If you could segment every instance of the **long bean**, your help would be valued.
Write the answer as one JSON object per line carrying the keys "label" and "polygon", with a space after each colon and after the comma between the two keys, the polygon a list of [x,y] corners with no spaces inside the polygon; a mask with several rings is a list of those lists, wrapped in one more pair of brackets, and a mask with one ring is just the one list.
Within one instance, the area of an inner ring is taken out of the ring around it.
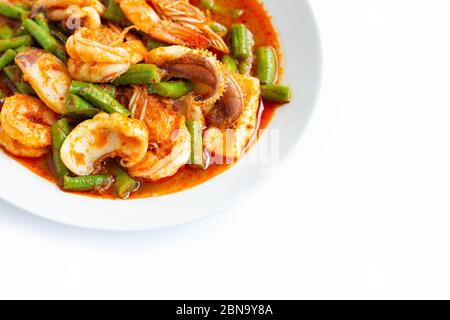
{"label": "long bean", "polygon": [[0,70],[2,70],[7,66],[13,62],[16,55],[16,53],[14,50],[10,49],[9,48],[0,58]]}
{"label": "long bean", "polygon": [[77,120],[82,120],[94,117],[100,110],[93,107],[90,103],[78,96],[73,94],[68,94],[66,100],[66,104],[67,112],[64,116],[70,118]]}
{"label": "long bean", "polygon": [[275,82],[277,62],[276,63],[275,51],[273,47],[268,46],[266,47],[262,47],[258,48],[257,53],[257,71],[256,75],[260,81],[262,85],[272,84]]}
{"label": "long bean", "polygon": [[127,116],[131,115],[130,111],[123,106],[114,98],[103,90],[92,84],[84,82],[77,81],[73,81],[69,89],[69,93],[75,94],[80,96],[93,105],[98,108],[108,113],[112,113],[117,112]]}
{"label": "long bean", "polygon": [[4,72],[7,77],[12,83],[14,85],[18,92],[25,94],[35,95],[36,94],[34,90],[29,83],[24,80],[22,71],[21,70],[16,64],[11,64],[3,69]]}
{"label": "long bean", "polygon": [[63,189],[70,191],[88,191],[101,188],[106,188],[110,186],[113,181],[113,177],[109,175],[96,175],[77,177],[70,177],[66,175],[64,178],[64,182]]}
{"label": "long bean", "polygon": [[24,35],[22,36],[15,37],[8,39],[4,39],[0,40],[0,52],[4,52],[8,50],[8,49],[12,49],[23,46],[29,46],[33,43],[33,39],[28,35]]}
{"label": "long bean", "polygon": [[62,177],[69,174],[69,171],[63,162],[61,158],[60,150],[65,140],[71,131],[68,120],[66,118],[62,118],[52,125],[51,131],[52,141],[52,157],[55,170],[56,174],[60,177]]}
{"label": "long bean", "polygon": [[18,20],[22,20],[26,19],[29,15],[29,11],[26,10],[18,6],[9,4],[4,2],[0,2],[0,15],[8,17],[14,19]]}
{"label": "long bean", "polygon": [[210,27],[214,32],[225,35],[228,31],[226,27],[220,23],[218,22],[212,22],[210,25]]}
{"label": "long bean", "polygon": [[36,23],[47,32],[50,33],[50,29],[47,18],[43,12],[40,12],[33,17],[35,18],[33,18]]}
{"label": "long bean", "polygon": [[148,39],[146,45],[146,47],[150,50],[152,50],[157,48],[169,46],[169,44],[162,42],[159,41],[154,39]]}
{"label": "long bean", "polygon": [[109,164],[108,168],[110,172],[114,175],[114,188],[116,193],[119,197],[124,199],[128,198],[131,193],[138,187],[138,182],[129,175],[117,162],[112,162],[114,163]]}
{"label": "long bean", "polygon": [[156,83],[161,81],[160,73],[156,65],[148,64],[138,64],[130,67],[128,71],[121,76],[112,82],[115,85],[130,85],[147,84]]}
{"label": "long bean", "polygon": [[186,126],[191,136],[191,151],[190,164],[203,167],[204,162],[203,161],[203,145],[202,130],[202,126],[200,121],[192,120],[186,120]]}
{"label": "long bean", "polygon": [[2,24],[4,25],[0,25],[0,39],[9,39],[13,37],[14,37],[14,31],[12,27],[6,24]]}
{"label": "long bean", "polygon": [[116,86],[111,84],[95,84],[95,86],[103,91],[112,97],[115,98],[116,94]]}
{"label": "long bean", "polygon": [[261,86],[262,95],[263,99],[269,101],[274,102],[285,103],[290,102],[292,97],[292,93],[290,87],[282,85],[265,85]]}
{"label": "long bean", "polygon": [[156,94],[165,97],[176,99],[180,98],[185,95],[191,92],[195,89],[195,84],[189,81],[183,81],[181,80],[179,81],[162,82],[148,85],[147,88],[149,93]]}
{"label": "long bean", "polygon": [[236,73],[238,72],[238,67],[235,59],[232,57],[228,55],[224,55],[222,58],[222,62],[225,66],[228,69],[233,72]]}
{"label": "long bean", "polygon": [[104,18],[122,26],[129,26],[131,23],[123,12],[120,7],[116,2],[115,0],[107,0],[107,7],[103,15],[103,19]]}
{"label": "long bean", "polygon": [[34,21],[30,19],[26,19],[23,24],[26,29],[46,51],[49,51],[62,61],[67,63],[67,56],[63,48],[59,42],[48,32]]}
{"label": "long bean", "polygon": [[242,24],[236,24],[231,27],[232,52],[235,58],[241,61],[247,59],[252,56],[253,52],[253,48],[254,42],[252,33],[248,30],[246,26]]}

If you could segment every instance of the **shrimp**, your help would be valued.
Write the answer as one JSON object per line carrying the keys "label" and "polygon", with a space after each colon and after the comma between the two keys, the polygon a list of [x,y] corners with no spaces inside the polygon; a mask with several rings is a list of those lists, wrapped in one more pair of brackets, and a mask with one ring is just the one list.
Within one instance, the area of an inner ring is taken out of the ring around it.
{"label": "shrimp", "polygon": [[101,161],[110,157],[117,157],[121,158],[121,165],[127,168],[134,166],[142,161],[146,155],[148,147],[148,130],[144,123],[135,119],[131,119],[119,113],[108,114],[104,113],[99,113],[93,119],[84,121],[72,130],[61,147],[60,155],[63,162],[67,168],[77,175],[82,176],[90,175],[95,172],[96,165]]}
{"label": "shrimp", "polygon": [[43,156],[48,153],[49,148],[31,148],[23,145],[9,136],[3,129],[0,124],[0,146],[3,146],[7,151],[16,156],[28,158],[38,158]]}
{"label": "shrimp", "polygon": [[170,20],[181,25],[191,28],[199,32],[209,39],[212,47],[224,53],[228,54],[230,51],[223,38],[212,30],[209,25],[208,17],[198,8],[190,4],[188,0],[149,0],[155,8],[155,10],[160,17],[165,20]]}
{"label": "shrimp", "polygon": [[172,77],[189,79],[197,83],[201,83],[211,87],[210,93],[203,96],[203,102],[202,111],[205,113],[207,122],[211,125],[221,127],[230,127],[239,117],[243,108],[243,99],[241,89],[234,79],[231,73],[218,61],[214,55],[204,50],[192,49],[181,46],[173,46],[154,49],[146,55],[145,62],[157,65],[162,72],[162,79],[168,79]]}
{"label": "shrimp", "polygon": [[116,0],[124,13],[133,24],[140,30],[146,33],[155,39],[173,44],[183,45],[196,48],[208,48],[212,42],[198,30],[194,28],[186,26],[168,19],[161,18],[153,8],[148,4],[146,0]]}
{"label": "shrimp", "polygon": [[51,125],[57,121],[57,114],[45,106],[45,104],[38,99],[24,94],[16,94],[16,95],[6,98],[0,113],[0,121],[4,132],[12,139],[26,147],[34,149],[40,149],[45,148],[51,145]]}
{"label": "shrimp", "polygon": [[15,58],[15,61],[24,74],[24,78],[28,81],[41,99],[48,107],[57,113],[62,114],[66,113],[66,108],[65,101],[72,79],[65,64],[53,55],[41,49],[29,48],[19,53]]}
{"label": "shrimp", "polygon": [[141,40],[134,35],[127,32],[131,29],[129,28],[122,30],[112,25],[108,27],[102,27],[96,30],[91,30],[86,28],[82,28],[76,31],[67,41],[66,46],[67,51],[70,57],[68,64],[69,71],[73,78],[79,80],[100,83],[109,82],[117,78],[128,70],[130,66],[143,60],[147,50]]}
{"label": "shrimp", "polygon": [[185,117],[178,113],[171,100],[147,94],[145,87],[135,86],[133,95],[131,98],[129,106],[133,117],[142,120],[146,124],[149,131],[149,143],[150,147],[144,160],[135,166],[130,168],[129,172],[132,176],[148,180],[155,181],[174,175],[178,170],[188,162],[191,151],[191,137],[185,125]]}
{"label": "shrimp", "polygon": [[36,12],[43,9],[46,9],[46,15],[50,20],[57,21],[64,21],[66,25],[69,29],[77,29],[83,26],[91,29],[95,29],[101,27],[101,15],[103,15],[105,8],[101,2],[97,0],[37,0],[33,6],[33,11]]}
{"label": "shrimp", "polygon": [[260,103],[260,84],[257,78],[235,74],[233,76],[240,87],[242,87],[244,92],[244,108],[242,113],[234,125],[228,129],[221,129],[217,127],[211,127],[206,130],[203,137],[205,149],[216,156],[234,159],[240,158],[244,154],[246,149],[255,133],[257,128],[257,115]]}

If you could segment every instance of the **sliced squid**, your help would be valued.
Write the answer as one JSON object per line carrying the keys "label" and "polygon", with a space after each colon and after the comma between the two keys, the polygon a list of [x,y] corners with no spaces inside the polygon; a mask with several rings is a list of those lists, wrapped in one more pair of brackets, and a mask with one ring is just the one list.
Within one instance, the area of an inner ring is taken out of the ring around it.
{"label": "sliced squid", "polygon": [[28,81],[41,99],[48,107],[57,113],[61,114],[65,114],[67,110],[65,105],[65,101],[72,79],[65,64],[52,54],[40,49],[29,48],[17,54],[15,61],[24,74],[24,78]]}
{"label": "sliced squid", "polygon": [[240,87],[242,88],[244,97],[244,108],[236,123],[231,127],[227,129],[223,129],[216,127],[211,127],[205,131],[203,138],[204,140],[204,146],[208,151],[216,156],[228,158],[239,158],[243,155],[257,128],[257,118],[260,101],[260,84],[257,78],[235,74],[233,76]]}
{"label": "sliced squid", "polygon": [[68,136],[61,149],[61,158],[67,168],[75,174],[81,176],[91,175],[96,169],[96,164],[105,159],[111,157],[117,157],[121,158],[121,165],[127,168],[131,167],[139,163],[145,158],[148,147],[149,134],[147,128],[143,122],[134,119],[130,119],[118,113],[114,113],[109,115],[105,113],[100,113],[92,119],[84,121],[75,128]]}

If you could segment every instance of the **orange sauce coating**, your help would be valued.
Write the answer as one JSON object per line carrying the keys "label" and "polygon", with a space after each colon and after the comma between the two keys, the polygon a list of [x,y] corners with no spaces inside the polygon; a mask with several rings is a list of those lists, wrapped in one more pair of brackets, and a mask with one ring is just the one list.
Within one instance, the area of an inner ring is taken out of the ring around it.
{"label": "orange sauce coating", "polygon": [[[212,19],[219,22],[228,28],[235,23],[242,23],[246,25],[254,35],[255,44],[255,48],[262,46],[272,46],[278,51],[279,62],[281,58],[280,48],[278,38],[270,17],[261,3],[257,0],[215,0],[219,5],[229,8],[240,8],[244,10],[244,14],[240,18],[236,19],[215,13],[211,14]],[[163,179],[157,182],[151,182],[141,181],[139,190],[133,193],[130,198],[141,198],[159,196],[177,192],[194,187],[220,174],[232,166],[230,165],[219,165],[213,164],[205,170],[200,169],[196,169],[186,166],[179,170],[177,174],[169,178]],[[38,175],[54,183],[57,182],[50,168],[49,155],[39,159],[27,159],[11,156],[14,159]],[[274,114],[278,105],[272,103],[264,102],[264,110],[261,115],[260,124],[259,129],[266,129]],[[95,197],[115,199],[116,198],[112,190],[108,193],[99,194],[92,192],[83,193],[81,194]],[[191,0],[192,4],[201,7],[200,0]],[[279,67],[278,74],[281,75],[282,71]]]}

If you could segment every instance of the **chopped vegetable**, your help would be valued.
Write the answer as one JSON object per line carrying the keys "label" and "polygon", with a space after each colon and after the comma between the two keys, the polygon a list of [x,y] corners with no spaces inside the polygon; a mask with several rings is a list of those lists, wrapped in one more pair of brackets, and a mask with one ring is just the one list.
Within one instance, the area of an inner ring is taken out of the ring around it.
{"label": "chopped vegetable", "polygon": [[290,87],[281,85],[264,85],[262,86],[261,87],[262,95],[263,99],[267,100],[267,101],[283,103],[290,102],[292,95]]}
{"label": "chopped vegetable", "polygon": [[118,3],[114,0],[107,0],[107,7],[105,12],[102,17],[117,24],[123,26],[128,26],[132,24],[130,22],[121,9]]}
{"label": "chopped vegetable", "polygon": [[203,145],[202,130],[202,126],[200,121],[192,120],[186,120],[186,126],[191,136],[191,151],[190,164],[199,166],[203,167],[204,163],[203,158]]}
{"label": "chopped vegetable", "polygon": [[152,39],[148,39],[150,40],[147,40],[146,47],[150,50],[156,49],[157,48],[169,46],[169,44]]}
{"label": "chopped vegetable", "polygon": [[190,81],[183,81],[182,80],[178,81],[162,82],[148,85],[148,89],[149,93],[151,93],[170,98],[177,99],[182,97],[193,91],[195,88],[195,84]]}
{"label": "chopped vegetable", "polygon": [[33,43],[33,39],[28,35],[24,35],[22,36],[15,37],[8,39],[4,39],[0,40],[0,52],[4,52],[8,50],[9,49],[14,49],[23,46],[29,46]]}
{"label": "chopped vegetable", "polygon": [[40,12],[36,15],[35,14],[34,20],[37,24],[47,32],[50,33],[50,29],[47,18],[46,17],[44,13]]}
{"label": "chopped vegetable", "polygon": [[232,57],[228,55],[224,55],[222,58],[222,62],[227,68],[229,70],[236,73],[238,72],[238,67],[235,59]]}
{"label": "chopped vegetable", "polygon": [[114,98],[103,90],[99,88],[95,85],[89,83],[77,81],[73,81],[69,89],[69,93],[75,94],[80,96],[93,105],[98,108],[108,113],[112,113],[117,112],[127,116],[131,115],[130,111],[123,106]]}
{"label": "chopped vegetable", "polygon": [[253,53],[253,48],[254,42],[252,33],[248,30],[246,26],[242,24],[236,24],[231,27],[231,31],[232,47],[233,56],[240,61],[245,60],[251,57]]}
{"label": "chopped vegetable", "polygon": [[24,80],[22,71],[20,69],[16,64],[12,64],[4,68],[4,72],[7,77],[12,83],[14,85],[18,92],[25,94],[35,95],[36,94],[34,90],[29,83]]}
{"label": "chopped vegetable", "polygon": [[60,150],[65,140],[71,131],[68,120],[66,118],[62,118],[54,124],[53,124],[51,129],[52,141],[52,157],[55,171],[58,176],[62,177],[69,174],[69,171],[61,159]]}
{"label": "chopped vegetable", "polygon": [[148,84],[160,82],[161,78],[160,79],[160,74],[158,69],[155,65],[149,64],[138,64],[130,67],[128,71],[124,74],[112,82],[115,85],[127,85]]}
{"label": "chopped vegetable", "polygon": [[269,46],[267,47],[262,47],[257,50],[257,71],[256,75],[260,81],[262,85],[272,84],[275,82],[277,63],[276,64],[275,49]]}
{"label": "chopped vegetable", "polygon": [[101,111],[94,107],[88,102],[76,95],[72,94],[68,94],[66,101],[67,112],[65,116],[71,118],[79,120],[88,119],[93,117]]}
{"label": "chopped vegetable", "polygon": [[16,53],[14,50],[10,49],[9,48],[0,58],[0,70],[2,70],[7,66],[13,62],[16,55]]}
{"label": "chopped vegetable", "polygon": [[212,22],[210,26],[213,31],[220,34],[226,34],[228,31],[226,27],[218,22]]}
{"label": "chopped vegetable", "polygon": [[67,57],[63,47],[52,35],[34,21],[30,19],[26,19],[23,24],[26,29],[36,40],[42,47],[45,50],[53,54],[63,62],[67,62]]}
{"label": "chopped vegetable", "polygon": [[116,192],[119,197],[124,199],[128,198],[131,193],[138,187],[138,182],[134,179],[116,162],[114,162],[108,166],[108,168],[114,176],[114,188]]}
{"label": "chopped vegetable", "polygon": [[13,37],[14,37],[14,32],[13,28],[6,24],[2,24],[4,25],[0,25],[0,39],[9,39]]}
{"label": "chopped vegetable", "polygon": [[29,11],[26,10],[18,6],[9,4],[4,2],[0,2],[0,15],[8,17],[14,19],[18,20],[22,20],[26,19],[29,15]]}
{"label": "chopped vegetable", "polygon": [[64,182],[63,189],[71,191],[88,191],[101,188],[105,188],[111,185],[113,181],[113,177],[109,175],[96,175],[77,177],[70,177],[66,175],[64,178]]}

